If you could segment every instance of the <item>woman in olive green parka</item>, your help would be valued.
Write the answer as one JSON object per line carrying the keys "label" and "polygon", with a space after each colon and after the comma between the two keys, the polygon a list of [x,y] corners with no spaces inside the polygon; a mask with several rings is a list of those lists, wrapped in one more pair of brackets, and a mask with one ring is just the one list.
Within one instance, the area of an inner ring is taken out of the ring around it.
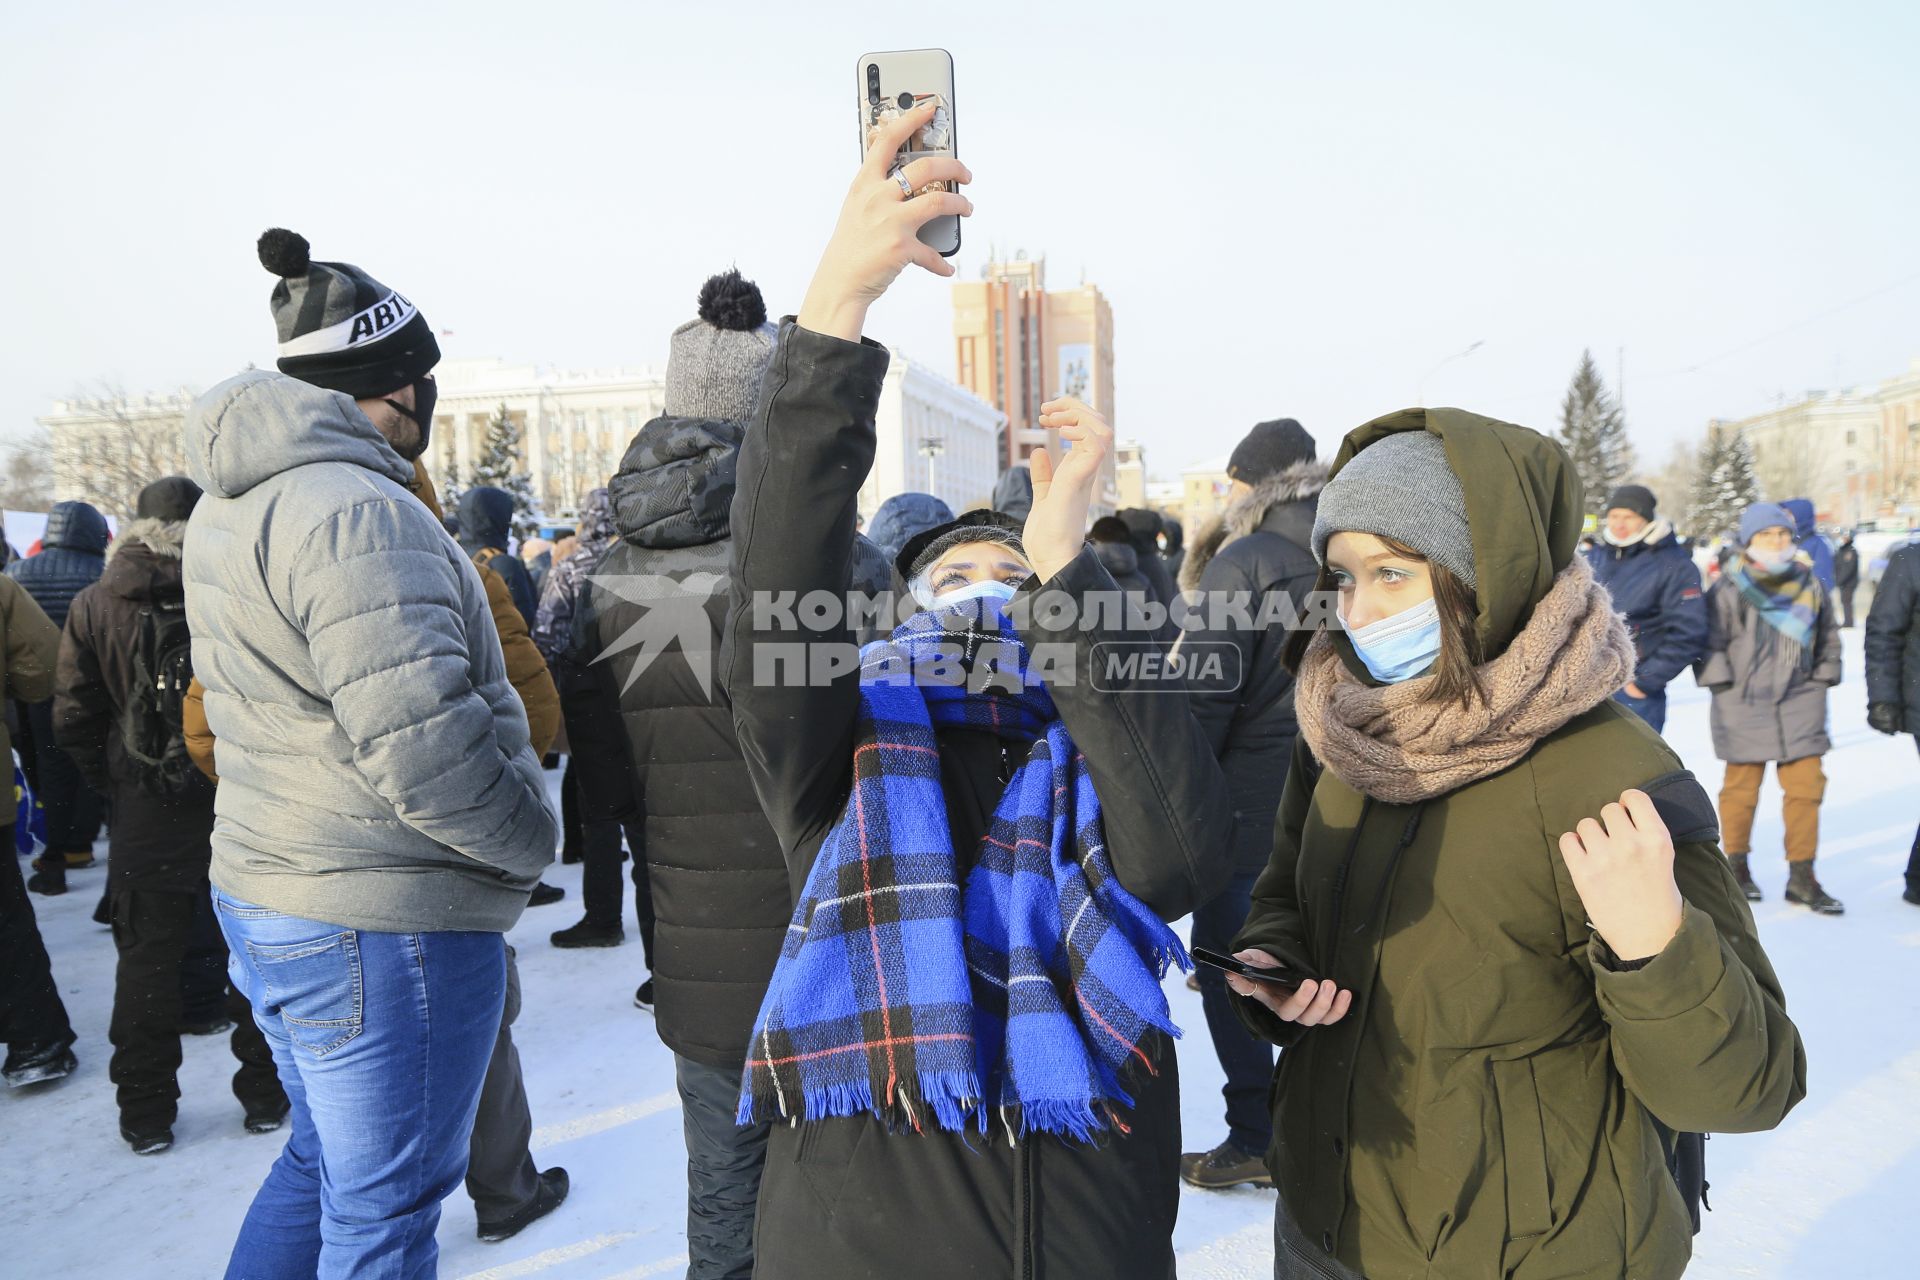
{"label": "woman in olive green parka", "polygon": [[1346,627],[1296,637],[1302,735],[1280,807],[1273,853],[1236,946],[1244,960],[1316,977],[1293,994],[1234,978],[1246,1024],[1284,1048],[1273,1084],[1277,1276],[1674,1278],[1690,1258],[1691,1224],[1663,1145],[1673,1133],[1772,1128],[1804,1094],[1805,1052],[1720,849],[1712,802],[1662,739],[1610,698],[1632,676],[1631,642],[1575,549],[1583,511],[1580,484],[1561,448],[1538,433],[1457,410],[1404,410],[1350,433],[1322,499],[1314,546]]}

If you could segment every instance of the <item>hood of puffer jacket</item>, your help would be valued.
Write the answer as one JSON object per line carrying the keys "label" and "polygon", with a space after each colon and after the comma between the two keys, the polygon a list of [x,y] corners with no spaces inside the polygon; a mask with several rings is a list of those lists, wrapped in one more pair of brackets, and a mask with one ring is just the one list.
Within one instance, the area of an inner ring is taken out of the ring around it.
{"label": "hood of puffer jacket", "polygon": [[[1476,630],[1486,660],[1502,654],[1576,553],[1583,526],[1583,486],[1562,446],[1537,431],[1455,408],[1415,408],[1389,414],[1354,429],[1344,439],[1332,465],[1329,481],[1361,450],[1396,432],[1425,430],[1442,439],[1448,462],[1464,492],[1478,588]],[[1335,642],[1351,664],[1358,664],[1344,631],[1334,633]],[[1329,587],[1323,570],[1321,588]]]}
{"label": "hood of puffer jacket", "polygon": [[1782,501],[1779,505],[1795,519],[1794,533],[1796,541],[1803,541],[1816,532],[1816,524],[1814,504],[1809,498],[1795,498]]}
{"label": "hood of puffer jacket", "polygon": [[1165,543],[1164,552],[1169,557],[1179,554],[1184,548],[1184,527],[1182,521],[1176,517],[1167,514],[1163,519]]}
{"label": "hood of puffer jacket", "polygon": [[159,598],[179,600],[184,594],[181,564],[186,522],[141,518],[130,523],[122,530],[107,553],[105,569],[99,581],[102,589],[121,598],[143,601]]}
{"label": "hood of puffer jacket", "polygon": [[105,553],[109,543],[110,533],[105,517],[89,503],[69,500],[58,503],[50,508],[41,541],[44,549],[58,548],[96,555]]}
{"label": "hood of puffer jacket", "polygon": [[401,458],[349,397],[268,370],[251,370],[224,381],[200,396],[189,410],[183,429],[189,476],[212,496],[234,499],[267,480],[298,467],[334,461],[362,467],[404,486],[412,480],[413,466]]}
{"label": "hood of puffer jacket", "polygon": [[[730,508],[736,485],[738,451],[744,430],[741,422],[662,416],[645,425],[630,443],[608,487],[613,535],[635,546],[662,549],[706,545],[728,537],[730,530]],[[578,530],[582,545],[590,541],[591,510]]]}
{"label": "hood of puffer jacket", "polygon": [[577,523],[576,534],[577,538],[576,553],[583,547],[604,548],[619,535],[613,512],[609,487],[599,487],[590,491]]}
{"label": "hood of puffer jacket", "polygon": [[503,551],[509,550],[515,501],[510,493],[492,486],[480,486],[464,491],[457,501],[455,513],[460,532],[458,542],[471,555],[487,547]]}
{"label": "hood of puffer jacket", "polygon": [[865,533],[882,551],[891,563],[910,539],[926,530],[953,520],[955,515],[944,501],[933,495],[921,492],[907,492],[897,494],[883,502],[876,512]]}
{"label": "hood of puffer jacket", "polygon": [[1330,469],[1326,463],[1309,460],[1294,464],[1265,478],[1227,506],[1220,515],[1202,527],[1181,566],[1179,584],[1182,589],[1197,589],[1208,565],[1224,546],[1259,529],[1275,506],[1316,497],[1327,482]]}
{"label": "hood of puffer jacket", "polygon": [[991,506],[995,510],[1024,521],[1031,511],[1033,493],[1030,466],[1023,464],[1010,467],[1001,473],[993,490]]}
{"label": "hood of puffer jacket", "polygon": [[1096,542],[1090,543],[1101,563],[1114,578],[1118,579],[1139,573],[1139,555],[1131,544],[1123,542]]}

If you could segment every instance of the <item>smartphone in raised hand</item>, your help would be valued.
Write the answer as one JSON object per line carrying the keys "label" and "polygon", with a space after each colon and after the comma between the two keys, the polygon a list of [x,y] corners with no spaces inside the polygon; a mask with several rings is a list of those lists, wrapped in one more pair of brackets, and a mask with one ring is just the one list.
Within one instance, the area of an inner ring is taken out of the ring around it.
{"label": "smartphone in raised hand", "polygon": [[1242,961],[1234,957],[1200,947],[1190,947],[1190,957],[1197,962],[1262,983],[1276,989],[1290,992],[1298,988],[1306,978],[1287,970],[1261,968]]}
{"label": "smartphone in raised hand", "polygon": [[[943,48],[872,53],[861,56],[856,65],[859,106],[861,154],[863,158],[877,131],[900,114],[932,101],[937,109],[931,122],[914,133],[900,150],[898,162],[902,166],[925,156],[956,156],[953,59]],[[932,219],[919,229],[919,239],[945,257],[951,257],[961,249],[960,216],[948,215]],[[923,185],[914,194],[951,189],[949,183],[941,181]]]}

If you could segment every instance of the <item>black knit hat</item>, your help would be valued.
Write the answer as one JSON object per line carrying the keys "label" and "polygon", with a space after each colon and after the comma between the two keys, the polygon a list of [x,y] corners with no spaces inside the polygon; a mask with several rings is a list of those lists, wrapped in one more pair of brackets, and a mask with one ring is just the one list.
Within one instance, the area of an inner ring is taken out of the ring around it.
{"label": "black knit hat", "polygon": [[189,477],[182,475],[169,475],[150,483],[139,492],[136,501],[136,517],[143,519],[157,519],[169,522],[187,521],[203,492],[200,486]]}
{"label": "black knit hat", "polygon": [[1296,419],[1285,418],[1257,424],[1233,450],[1227,468],[1229,479],[1255,484],[1296,464],[1313,461],[1316,453],[1315,440]]}
{"label": "black knit hat", "polygon": [[911,583],[916,573],[932,563],[953,546],[979,541],[1003,543],[1024,554],[1021,538],[1023,522],[1001,512],[982,508],[966,512],[955,519],[927,529],[907,540],[895,560],[895,566],[903,581]]}
{"label": "black knit hat", "polygon": [[387,395],[419,380],[437,364],[441,355],[432,330],[415,304],[352,264],[311,261],[307,239],[293,232],[275,227],[261,235],[256,248],[263,267],[282,278],[270,296],[279,339],[278,369],[289,376],[360,399]]}
{"label": "black knit hat", "polygon": [[1624,484],[1617,487],[1608,498],[1604,511],[1623,509],[1632,511],[1648,522],[1655,518],[1657,503],[1656,495],[1646,486],[1636,484]]}

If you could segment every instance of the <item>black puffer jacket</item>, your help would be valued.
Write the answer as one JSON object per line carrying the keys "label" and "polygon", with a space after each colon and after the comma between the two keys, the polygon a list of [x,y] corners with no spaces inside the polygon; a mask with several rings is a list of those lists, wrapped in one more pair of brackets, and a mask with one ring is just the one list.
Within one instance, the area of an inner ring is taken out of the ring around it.
{"label": "black puffer jacket", "polygon": [[[1272,848],[1274,823],[1297,733],[1292,676],[1280,661],[1288,631],[1280,624],[1260,629],[1230,625],[1196,628],[1182,635],[1180,650],[1196,669],[1191,703],[1229,779],[1236,814],[1235,867],[1240,872],[1257,872],[1266,866]],[[1302,610],[1319,574],[1310,544],[1318,494],[1326,482],[1327,466],[1310,462],[1295,465],[1265,480],[1227,508],[1218,522],[1200,534],[1183,569],[1180,586],[1202,592],[1202,606],[1244,592],[1255,617],[1270,592],[1285,593]],[[1210,652],[1221,659],[1218,670],[1207,670],[1202,661]]]}
{"label": "black puffer jacket", "polygon": [[1164,604],[1171,604],[1176,591],[1174,578],[1161,551],[1158,539],[1164,528],[1164,520],[1158,513],[1146,508],[1130,508],[1119,511],[1118,517],[1127,527],[1132,545],[1138,557],[1140,571],[1151,585],[1156,597]]}
{"label": "black puffer jacket", "polygon": [[102,575],[110,533],[104,516],[92,505],[79,501],[58,502],[50,509],[39,554],[10,563],[5,571],[23,586],[57,627],[63,626],[73,598]]}
{"label": "black puffer jacket", "polygon": [[155,605],[185,606],[181,561],[185,524],[143,518],[130,524],[114,545],[100,580],[74,597],[60,647],[53,712],[54,737],[95,791],[112,799],[114,821],[110,829],[110,879],[114,886],[204,892],[208,880],[214,819],[214,784],[195,770],[183,795],[162,798],[144,791],[129,777],[120,720],[132,697],[135,649],[142,630],[142,614]]}
{"label": "black puffer jacket", "polygon": [[597,696],[564,698],[567,722],[589,816],[642,816],[655,913],[655,1011],[661,1038],[677,1053],[709,1066],[739,1071],[754,1019],[774,967],[791,910],[785,862],[749,779],[715,663],[727,605],[725,585],[730,549],[728,524],[741,426],[725,421],[659,418],[636,435],[608,486],[617,538],[588,578],[574,615],[573,661],[597,678]]}
{"label": "black puffer jacket", "polygon": [[531,631],[535,624],[539,599],[529,572],[518,556],[510,553],[514,504],[512,495],[496,487],[480,486],[462,492],[456,507],[459,544],[477,563],[491,568],[501,576],[515,605]]}
{"label": "black puffer jacket", "polygon": [[1864,651],[1869,703],[1890,703],[1902,709],[1905,731],[1920,734],[1920,544],[1898,548],[1890,556],[1865,623]]}
{"label": "black puffer jacket", "polygon": [[[870,1116],[773,1126],[756,1223],[756,1275],[765,1280],[809,1277],[944,1280],[959,1278],[1173,1277],[1180,1145],[1177,1066],[1170,1041],[1150,1040],[1158,1073],[1131,1076],[1130,1132],[1091,1146],[1051,1139],[889,1133]],[[786,325],[741,451],[736,495],[726,681],[749,770],[799,888],[848,800],[859,694],[856,671],[821,683],[754,680],[757,646],[814,642],[842,650],[852,642],[846,624],[783,630],[751,608],[756,595],[846,590],[857,492],[875,456],[875,411],[888,360],[886,349],[832,338]],[[1093,647],[1116,636],[1092,630],[1030,634],[1027,640],[1072,641],[1077,679],[1053,686],[1053,697],[1102,798],[1111,861],[1119,881],[1164,918],[1175,919],[1211,897],[1226,880],[1232,818],[1225,782],[1184,700],[1130,681],[1092,686]],[[957,848],[977,848],[1008,776],[1001,740],[980,730],[942,729],[936,734],[949,823]],[[1070,609],[1115,584],[1089,549],[1047,582],[1029,580],[1022,593],[1066,593]]]}

